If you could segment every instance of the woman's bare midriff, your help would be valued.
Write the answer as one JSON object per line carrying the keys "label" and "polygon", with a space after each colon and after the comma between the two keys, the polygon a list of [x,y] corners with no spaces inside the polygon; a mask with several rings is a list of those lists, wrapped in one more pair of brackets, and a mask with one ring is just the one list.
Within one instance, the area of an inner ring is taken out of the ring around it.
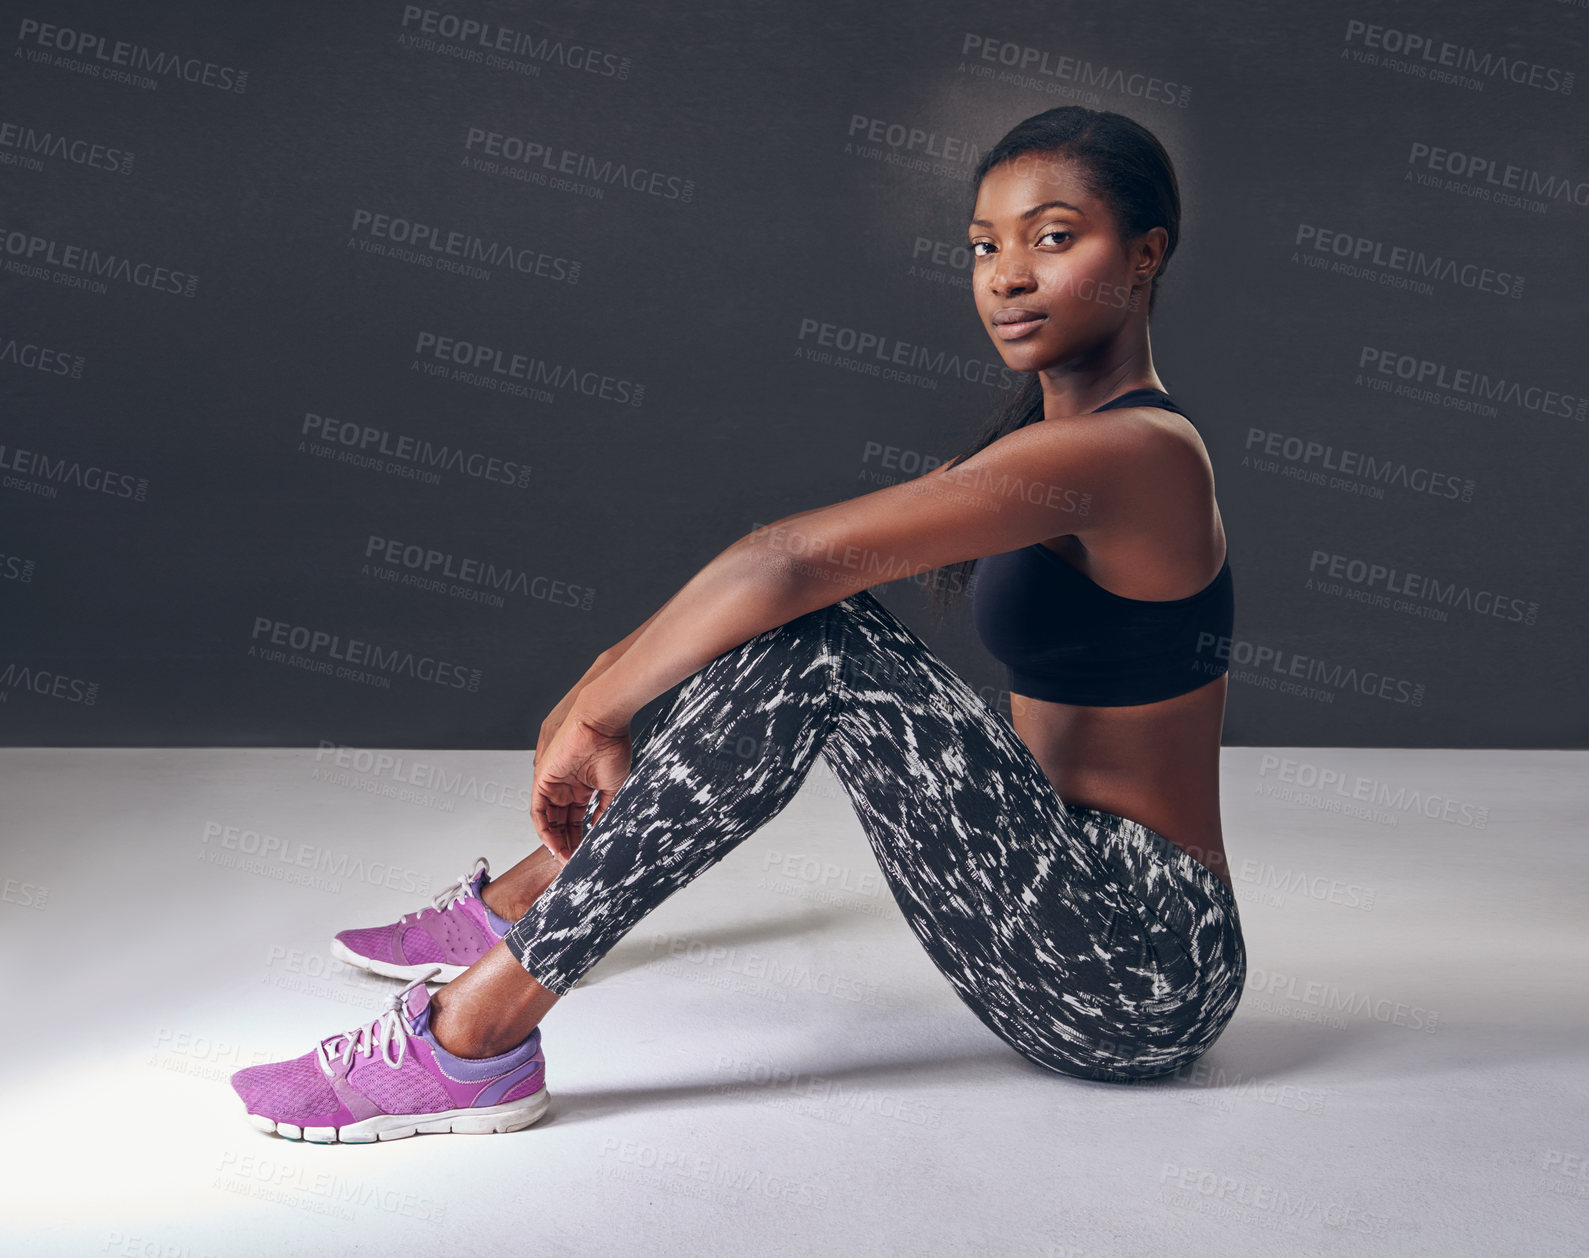
{"label": "woman's bare midriff", "polygon": [[[1099,809],[1146,825],[1189,853],[1234,892],[1223,843],[1219,787],[1219,760],[1229,675],[1222,675],[1192,691],[1161,701],[1132,706],[1082,706],[1011,695],[1012,723],[1064,801]],[[1076,557],[1087,553],[1074,537],[1052,539],[1047,545],[1080,569]],[[1223,563],[1223,529],[1218,530],[1219,556]]]}
{"label": "woman's bare midriff", "polygon": [[1141,823],[1187,851],[1233,891],[1223,843],[1219,797],[1218,757],[1228,676],[1222,675],[1193,692],[1155,703],[1125,707],[1086,707],[1011,695],[1013,725],[1065,802],[1096,808]]}

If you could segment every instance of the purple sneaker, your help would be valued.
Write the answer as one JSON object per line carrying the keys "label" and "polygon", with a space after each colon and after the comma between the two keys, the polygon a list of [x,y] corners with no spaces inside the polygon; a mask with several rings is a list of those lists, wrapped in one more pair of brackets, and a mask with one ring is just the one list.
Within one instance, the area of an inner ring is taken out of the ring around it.
{"label": "purple sneaker", "polygon": [[437,982],[448,982],[460,975],[505,935],[513,923],[491,911],[479,896],[483,886],[490,881],[488,861],[481,856],[471,871],[440,891],[432,900],[432,906],[404,916],[396,922],[386,926],[345,930],[336,934],[330,948],[331,955],[347,964],[384,976],[409,979],[434,971],[438,972]]}
{"label": "purple sneaker", "polygon": [[295,1059],[245,1068],[232,1074],[231,1083],[246,1105],[249,1121],[261,1130],[296,1140],[354,1143],[403,1138],[422,1133],[498,1133],[523,1129],[538,1120],[549,1107],[539,1026],[510,1052],[484,1059],[457,1058],[439,1045],[430,1030],[430,995],[423,974],[393,996],[384,1012],[369,1024],[320,1040],[315,1049]]}

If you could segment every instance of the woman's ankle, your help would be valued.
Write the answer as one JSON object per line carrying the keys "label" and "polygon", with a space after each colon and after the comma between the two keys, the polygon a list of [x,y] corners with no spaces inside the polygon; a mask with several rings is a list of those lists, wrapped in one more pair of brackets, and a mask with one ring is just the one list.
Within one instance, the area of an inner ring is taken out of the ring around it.
{"label": "woman's ankle", "polygon": [[439,987],[430,997],[430,1032],[438,1045],[456,1057],[471,1059],[497,1056],[523,1044],[560,997],[541,985],[516,959],[505,943],[500,941],[456,979]]}
{"label": "woman's ankle", "polygon": [[555,878],[562,865],[548,849],[542,847],[501,875],[486,882],[481,890],[481,897],[493,914],[510,921],[515,921],[525,915]]}
{"label": "woman's ankle", "polygon": [[466,1012],[452,1009],[439,991],[432,994],[431,1005],[430,1031],[437,1044],[453,1056],[466,1060],[475,1060],[498,1056],[520,1045],[528,1034],[514,1038],[510,1033],[505,1035],[502,1029],[475,1025]]}
{"label": "woman's ankle", "polygon": [[521,894],[515,894],[512,887],[493,879],[481,888],[480,897],[489,909],[499,917],[509,921],[515,921],[524,916],[539,895],[532,895],[527,899]]}

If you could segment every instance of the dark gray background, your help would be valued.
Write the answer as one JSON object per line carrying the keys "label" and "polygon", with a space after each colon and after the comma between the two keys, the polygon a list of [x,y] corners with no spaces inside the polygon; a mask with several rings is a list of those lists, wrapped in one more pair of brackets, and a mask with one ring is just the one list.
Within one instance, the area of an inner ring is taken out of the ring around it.
{"label": "dark gray background", "polygon": [[[1159,373],[1201,429],[1214,462],[1237,588],[1237,653],[1224,738],[1233,745],[1584,747],[1583,419],[1501,402],[1492,416],[1369,389],[1358,377],[1365,345],[1581,397],[1589,393],[1583,287],[1589,158],[1582,95],[1484,76],[1481,89],[1355,60],[1354,18],[1553,70],[1584,67],[1586,13],[1568,3],[1230,6],[1070,3],[508,4],[477,0],[433,9],[602,53],[594,73],[530,52],[534,76],[403,44],[403,4],[4,5],[0,226],[0,444],[148,481],[141,502],[9,470],[0,502],[0,734],[5,745],[315,745],[520,748],[596,653],[629,632],[717,552],[756,524],[881,486],[878,446],[946,458],[1004,395],[947,374],[930,390],[796,358],[806,318],[999,363],[964,287],[911,273],[915,241],[962,242],[972,157],[926,172],[846,149],[857,113],[986,146],[1023,117],[1066,102],[1130,113],[1159,134],[1179,166],[1186,220],[1152,326]],[[446,472],[435,485],[312,457],[297,448],[306,411],[531,465],[522,487]],[[553,402],[514,397],[414,371],[416,336],[428,330],[644,385],[639,407],[553,387]],[[473,690],[396,676],[385,689],[249,656],[257,616],[479,669]],[[463,167],[468,128],[497,130],[693,183],[689,201],[608,185],[602,199]],[[579,264],[578,283],[494,266],[482,281],[353,248],[359,209],[429,223]],[[1293,254],[1303,224],[1525,277],[1517,299],[1445,280],[1428,295],[1304,266]],[[394,538],[590,592],[589,608],[522,591],[498,607],[365,576],[368,538]],[[1255,428],[1473,481],[1467,502],[1393,485],[1379,499],[1244,464]],[[92,57],[39,61],[29,18],[248,72],[242,93],[161,74],[153,91],[83,72]],[[1354,558],[1536,606],[1532,625],[1422,598],[1402,611],[1307,588],[1314,552]],[[1417,183],[1413,144],[1436,145],[1561,177],[1578,189],[1539,212]],[[1183,99],[1147,100],[1136,78],[1054,92],[967,73],[966,33],[1188,87]],[[977,644],[963,605],[940,629],[919,587],[901,580],[878,593],[1005,712],[1004,672]],[[67,286],[71,263],[23,273],[30,238],[197,275],[191,297],[111,278],[102,293]],[[80,158],[93,144],[134,154],[122,172]],[[1281,677],[1310,668],[1313,694],[1282,690]],[[27,156],[47,136],[79,146],[66,154]]]}

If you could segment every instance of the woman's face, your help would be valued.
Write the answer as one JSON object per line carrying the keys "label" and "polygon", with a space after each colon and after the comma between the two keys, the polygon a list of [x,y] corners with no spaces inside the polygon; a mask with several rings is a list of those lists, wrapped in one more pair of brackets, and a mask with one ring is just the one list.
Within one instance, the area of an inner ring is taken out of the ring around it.
{"label": "woman's face", "polygon": [[972,289],[979,316],[1010,369],[1032,372],[1077,362],[1111,339],[1146,298],[1146,281],[1158,263],[1157,240],[1165,234],[1157,228],[1125,247],[1110,209],[1086,190],[1076,165],[1068,159],[1037,153],[1010,159],[989,170],[980,187],[967,236],[973,255]]}

